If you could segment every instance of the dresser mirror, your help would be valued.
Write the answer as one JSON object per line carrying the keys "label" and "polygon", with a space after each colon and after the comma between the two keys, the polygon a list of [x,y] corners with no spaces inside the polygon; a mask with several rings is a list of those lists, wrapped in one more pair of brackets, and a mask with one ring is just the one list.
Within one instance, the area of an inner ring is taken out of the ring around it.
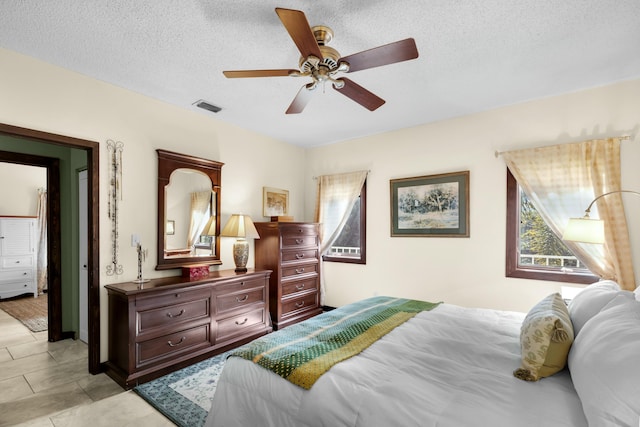
{"label": "dresser mirror", "polygon": [[158,181],[157,270],[171,269],[200,264],[212,265],[221,263],[219,252],[220,244],[220,196],[221,169],[224,163],[157,149],[158,165]]}

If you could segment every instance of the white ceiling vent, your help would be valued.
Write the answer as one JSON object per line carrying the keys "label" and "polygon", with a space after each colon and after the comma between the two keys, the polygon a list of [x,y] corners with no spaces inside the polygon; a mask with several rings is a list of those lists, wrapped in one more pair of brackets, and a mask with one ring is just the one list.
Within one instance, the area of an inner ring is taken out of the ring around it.
{"label": "white ceiling vent", "polygon": [[209,103],[203,100],[199,100],[192,104],[198,107],[209,111],[214,113],[218,113],[222,108]]}

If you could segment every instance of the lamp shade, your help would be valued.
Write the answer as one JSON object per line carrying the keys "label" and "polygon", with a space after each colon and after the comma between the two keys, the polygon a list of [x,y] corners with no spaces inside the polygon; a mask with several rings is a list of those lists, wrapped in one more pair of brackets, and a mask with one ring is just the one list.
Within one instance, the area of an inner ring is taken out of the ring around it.
{"label": "lamp shade", "polygon": [[209,219],[204,228],[201,234],[207,236],[215,236],[216,234],[216,216],[212,214]]}
{"label": "lamp shade", "polygon": [[225,237],[248,238],[260,239],[260,237],[250,217],[242,214],[233,214],[226,224],[221,233],[221,236]]}
{"label": "lamp shade", "polygon": [[604,221],[597,219],[591,219],[587,217],[581,218],[571,218],[568,223],[563,234],[562,240],[573,241],[587,243],[604,243],[605,240],[604,235]]}

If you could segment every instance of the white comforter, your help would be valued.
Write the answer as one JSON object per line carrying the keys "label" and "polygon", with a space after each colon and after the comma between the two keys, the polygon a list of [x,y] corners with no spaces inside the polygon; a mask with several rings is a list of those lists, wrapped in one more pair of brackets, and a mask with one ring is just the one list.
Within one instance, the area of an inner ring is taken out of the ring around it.
{"label": "white comforter", "polygon": [[336,365],[320,378],[310,390],[305,390],[246,360],[235,357],[229,358],[222,373],[206,423],[208,427],[289,426],[351,426],[364,427],[387,426],[422,426],[454,427],[471,426],[514,427],[533,426],[574,427],[587,426],[580,401],[575,392],[569,373],[565,371],[537,382],[525,382],[512,376],[512,371],[518,367],[520,359],[519,333],[524,314],[481,309],[470,309],[442,303],[432,311],[421,313],[397,328],[357,356]]}

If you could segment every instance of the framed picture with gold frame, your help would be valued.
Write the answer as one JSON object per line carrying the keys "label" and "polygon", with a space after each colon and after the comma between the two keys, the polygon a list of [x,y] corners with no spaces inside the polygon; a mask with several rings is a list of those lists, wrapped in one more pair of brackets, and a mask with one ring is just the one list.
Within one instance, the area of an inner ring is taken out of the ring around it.
{"label": "framed picture with gold frame", "polygon": [[270,187],[263,187],[263,216],[267,217],[278,216],[286,216],[289,212],[289,191]]}
{"label": "framed picture with gold frame", "polygon": [[391,237],[469,237],[469,171],[458,172],[390,180],[391,200]]}

